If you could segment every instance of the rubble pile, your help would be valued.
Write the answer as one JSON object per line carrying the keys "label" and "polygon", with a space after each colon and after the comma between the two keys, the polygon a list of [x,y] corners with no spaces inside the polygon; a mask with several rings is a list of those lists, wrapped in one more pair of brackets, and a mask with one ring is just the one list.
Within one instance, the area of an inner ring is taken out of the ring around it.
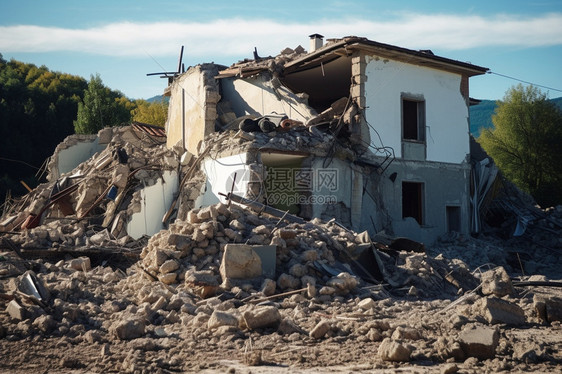
{"label": "rubble pile", "polygon": [[[154,137],[132,127],[106,129],[97,136],[108,145],[71,171],[58,176],[30,193],[26,200],[12,206],[2,224],[0,262],[0,350],[6,358],[3,369],[9,372],[48,370],[58,371],[119,372],[237,371],[248,366],[306,368],[331,368],[335,371],[384,372],[395,370],[448,372],[519,371],[549,372],[557,370],[562,360],[560,343],[562,296],[556,251],[560,249],[560,223],[562,207],[549,210],[527,227],[528,251],[492,233],[475,238],[450,235],[427,249],[421,243],[353,232],[334,220],[305,220],[287,213],[278,216],[233,201],[192,209],[207,180],[196,164],[205,154],[227,154],[230,147],[295,149],[307,148],[322,155],[330,150],[331,136],[321,132],[294,130],[281,136],[260,132],[227,131],[207,138],[197,159],[191,159],[178,150],[168,150]],[[165,172],[177,172],[181,177],[176,220],[153,235],[135,240],[127,234],[126,221],[141,209],[141,191],[157,182]],[[548,274],[514,277],[518,269],[512,261],[514,247],[528,273],[551,269]],[[128,262],[115,261],[112,255],[126,253]],[[526,258],[529,253],[545,257]]]}
{"label": "rubble pile", "polygon": [[[6,232],[15,231],[9,238],[15,245],[25,249],[55,249],[66,248],[74,250],[81,247],[136,246],[133,239],[126,234],[125,225],[128,218],[141,210],[140,193],[143,188],[153,185],[167,171],[176,172],[179,166],[179,155],[172,149],[167,149],[160,139],[129,126],[102,129],[97,137],[102,144],[106,144],[105,148],[69,172],[59,176],[57,162],[57,153],[51,158],[50,167],[49,182],[40,185],[26,196],[25,200],[15,204],[5,214],[8,218],[2,224],[1,231]],[[56,149],[59,152],[76,144],[75,135],[69,137]]]}

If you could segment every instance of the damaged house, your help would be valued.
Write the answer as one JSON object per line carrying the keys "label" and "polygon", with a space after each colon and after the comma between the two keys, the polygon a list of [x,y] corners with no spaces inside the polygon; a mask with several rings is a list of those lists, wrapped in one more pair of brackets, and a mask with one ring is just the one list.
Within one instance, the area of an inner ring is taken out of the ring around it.
{"label": "damaged house", "polygon": [[212,64],[197,65],[175,76],[165,93],[170,96],[169,118],[166,125],[167,147],[186,150],[188,154],[202,158],[200,167],[204,172],[205,186],[197,186],[198,194],[184,187],[179,199],[191,201],[184,210],[214,204],[234,195],[309,219],[314,218],[333,219],[352,230],[406,237],[420,242],[431,243],[444,233],[451,231],[469,234],[471,221],[471,174],[469,116],[469,77],[486,73],[486,68],[437,56],[428,50],[416,51],[356,37],[323,40],[321,35],[313,34],[309,54],[301,47],[284,49],[277,57],[260,58],[254,51],[254,59],[242,61],[229,67]]}

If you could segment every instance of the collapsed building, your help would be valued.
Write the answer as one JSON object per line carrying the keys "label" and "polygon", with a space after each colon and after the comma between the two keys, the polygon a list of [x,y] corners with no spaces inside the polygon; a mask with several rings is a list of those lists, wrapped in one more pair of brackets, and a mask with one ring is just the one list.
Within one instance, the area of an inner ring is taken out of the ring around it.
{"label": "collapsed building", "polygon": [[[0,317],[0,344],[11,359],[8,369],[33,367],[47,355],[40,344],[56,343],[50,357],[64,357],[50,368],[78,368],[90,361],[88,370],[136,372],[143,370],[199,371],[211,348],[221,358],[243,354],[251,366],[262,362],[261,356],[252,358],[252,341],[263,349],[266,359],[290,365],[305,358],[313,366],[322,355],[301,352],[328,346],[325,364],[371,360],[374,355],[356,347],[376,348],[378,360],[396,362],[434,360],[452,366],[468,357],[487,361],[493,372],[510,368],[505,357],[518,365],[537,360],[537,371],[559,367],[559,341],[534,343],[511,336],[518,326],[553,325],[540,336],[549,338],[560,326],[562,300],[548,291],[516,293],[514,286],[561,286],[544,275],[559,277],[562,218],[562,206],[542,212],[521,193],[504,187],[506,197],[498,200],[501,179],[492,162],[468,134],[468,77],[485,73],[485,68],[440,57],[428,51],[413,51],[352,36],[323,44],[321,35],[311,35],[311,51],[286,49],[278,56],[242,61],[229,67],[206,63],[172,75],[165,93],[171,97],[166,129],[142,123],[104,129],[95,135],[72,135],[61,142],[48,162],[48,180],[23,197],[6,202],[0,224],[0,302],[6,306]],[[527,242],[509,244],[510,253],[503,245],[505,241],[481,240],[465,234],[481,232],[484,212],[497,221],[497,232],[510,226],[509,235],[522,234],[528,224],[537,223]],[[538,274],[521,282],[512,282],[508,274],[520,267],[523,274]],[[508,211],[517,221],[497,219]],[[82,343],[79,355],[69,349]],[[466,359],[464,368],[474,366],[474,360]],[[334,342],[342,355],[332,355]]]}
{"label": "collapsed building", "polygon": [[301,48],[283,50],[279,56],[242,61],[227,68],[212,64],[198,65],[175,77],[165,93],[170,96],[170,113],[166,127],[168,147],[179,145],[195,156],[202,153],[206,136],[229,129],[257,129],[268,135],[265,141],[259,136],[251,146],[236,147],[237,139],[227,138],[220,149],[208,155],[203,163],[207,179],[205,203],[225,201],[219,194],[228,192],[232,185],[241,196],[260,201],[306,218],[336,218],[344,225],[357,231],[367,230],[372,236],[381,231],[430,244],[449,230],[469,234],[471,223],[470,186],[469,77],[486,73],[486,68],[437,56],[428,50],[416,51],[354,37],[330,40],[324,45],[322,35],[314,34],[311,38],[311,50],[308,54]]}

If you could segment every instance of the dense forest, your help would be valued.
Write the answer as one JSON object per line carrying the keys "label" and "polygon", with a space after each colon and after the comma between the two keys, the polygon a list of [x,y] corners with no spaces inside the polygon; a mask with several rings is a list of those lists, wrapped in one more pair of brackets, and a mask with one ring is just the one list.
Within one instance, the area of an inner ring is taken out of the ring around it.
{"label": "dense forest", "polygon": [[[130,100],[120,92],[105,87],[97,74],[88,81],[81,77],[63,73],[50,71],[47,67],[12,60],[6,61],[0,53],[0,205],[4,200],[8,191],[14,196],[24,195],[27,191],[19,181],[24,182],[32,188],[43,180],[36,175],[47,158],[51,156],[56,146],[66,137],[74,133],[95,133],[101,127],[119,125],[133,120],[163,126],[167,115],[167,104],[161,101],[149,102],[142,100]],[[102,122],[97,116],[104,114],[104,110],[121,113],[109,120],[104,116]],[[101,102],[108,103],[105,108],[99,108],[92,105]]]}
{"label": "dense forest", "polygon": [[11,190],[13,195],[20,195],[27,192],[19,181],[22,180],[33,188],[39,181],[34,176],[43,163],[52,153],[57,144],[68,135],[74,133],[73,122],[76,118],[78,105],[88,85],[86,80],[77,76],[51,71],[45,66],[39,67],[14,60],[6,61],[0,54],[0,201],[3,201],[7,191]]}

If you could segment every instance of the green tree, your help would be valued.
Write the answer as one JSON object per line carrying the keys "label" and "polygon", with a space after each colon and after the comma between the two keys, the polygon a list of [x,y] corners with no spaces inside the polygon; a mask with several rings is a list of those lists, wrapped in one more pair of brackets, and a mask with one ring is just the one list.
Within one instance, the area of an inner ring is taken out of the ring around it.
{"label": "green tree", "polygon": [[131,117],[130,113],[134,106],[123,94],[118,91],[114,91],[105,86],[98,73],[96,76],[92,76],[84,93],[84,98],[78,105],[77,117],[74,123],[75,132],[79,134],[91,134],[96,133],[105,127],[110,127],[129,122]]}
{"label": "green tree", "polygon": [[135,100],[136,108],[132,110],[131,114],[134,121],[160,126],[164,126],[166,122],[168,113],[168,104],[164,100],[160,101],[153,102],[149,102],[145,100]]}
{"label": "green tree", "polygon": [[562,146],[562,112],[554,103],[548,100],[547,95],[534,86],[524,87],[520,84],[508,90],[503,100],[499,102],[492,120],[495,128],[483,130],[478,140],[484,149],[493,159],[505,176],[523,190],[531,194],[541,206],[549,206],[562,203]]}

